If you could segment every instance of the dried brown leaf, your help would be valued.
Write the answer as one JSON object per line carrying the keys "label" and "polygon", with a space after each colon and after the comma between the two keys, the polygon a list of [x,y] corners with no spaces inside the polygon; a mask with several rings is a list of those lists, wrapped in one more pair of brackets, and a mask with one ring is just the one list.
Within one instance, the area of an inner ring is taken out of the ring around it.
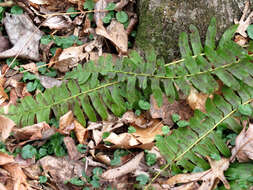
{"label": "dried brown leaf", "polygon": [[69,16],[65,15],[56,15],[58,16],[53,16],[49,17],[43,22],[42,26],[46,26],[50,28],[51,29],[59,30],[63,29],[67,29],[72,27],[72,21]]}
{"label": "dried brown leaf", "polygon": [[98,25],[96,29],[96,34],[99,35],[100,35],[110,40],[115,46],[118,52],[122,54],[126,54],[128,49],[128,36],[124,28],[124,25],[115,20],[112,20],[109,26],[106,29],[102,26],[104,25]]}
{"label": "dried brown leaf", "polygon": [[75,134],[79,143],[81,144],[85,144],[87,140],[88,136],[88,130],[83,126],[76,120],[74,120],[74,124],[75,128],[74,127]]}
{"label": "dried brown leaf", "polygon": [[152,95],[150,98],[151,106],[150,113],[152,118],[162,118],[164,124],[169,125],[167,126],[171,126],[175,123],[172,120],[171,116],[174,114],[179,114],[182,120],[187,120],[192,117],[193,113],[192,109],[187,104],[185,100],[174,101],[173,103],[170,103],[165,95],[163,95],[163,104],[160,108],[157,104],[156,101]]}
{"label": "dried brown leaf", "polygon": [[46,122],[43,122],[29,126],[27,126],[23,128],[19,128],[14,130],[14,135],[16,139],[21,140],[41,140],[49,137],[48,136],[48,135],[52,135],[54,132],[54,131]]}
{"label": "dried brown leaf", "polygon": [[79,153],[75,144],[74,140],[70,137],[64,137],[64,143],[67,149],[69,157],[72,160],[78,160],[82,157],[81,153]]}
{"label": "dried brown leaf", "polygon": [[14,163],[14,161],[15,161],[13,156],[11,155],[6,154],[8,153],[0,152],[0,164],[1,166],[4,165],[12,163]]}
{"label": "dried brown leaf", "polygon": [[0,134],[1,132],[0,136],[1,140],[0,138],[1,141],[5,141],[10,135],[10,132],[11,134],[13,128],[16,124],[11,120],[8,118],[1,115],[0,116]]}
{"label": "dried brown leaf", "polygon": [[59,121],[59,132],[62,134],[69,135],[71,131],[75,128],[74,123],[74,116],[72,112],[73,111],[69,111],[69,112],[62,116]]}
{"label": "dried brown leaf", "polygon": [[228,170],[229,164],[229,159],[223,158],[217,161],[213,160],[208,157],[208,160],[210,164],[211,167],[212,168],[206,171],[188,174],[179,174],[170,178],[164,183],[166,187],[169,186],[169,188],[173,188],[176,184],[185,184],[194,182],[201,181],[202,183],[198,189],[199,190],[213,190],[219,182],[220,179],[223,183],[226,189],[230,189],[230,186],[226,179],[224,175],[224,171]]}
{"label": "dried brown leaf", "polygon": [[246,122],[244,122],[244,127],[243,129],[237,137],[236,136],[235,146],[232,150],[232,158],[236,157],[237,158],[239,162],[246,162],[250,160],[253,160],[253,124],[251,123],[250,123],[248,128],[246,131]]}
{"label": "dried brown leaf", "polygon": [[144,152],[142,152],[137,155],[131,160],[125,164],[119,167],[111,169],[108,170],[101,175],[102,178],[109,180],[115,180],[117,178],[132,172],[136,170],[138,167],[142,158],[143,158],[144,154]]}
{"label": "dried brown leaf", "polygon": [[194,110],[198,109],[201,110],[202,112],[206,112],[205,108],[205,104],[207,99],[209,96],[209,95],[199,92],[196,90],[192,88],[188,97],[187,98],[187,102],[193,111]]}
{"label": "dried brown leaf", "polygon": [[117,135],[117,134],[113,132],[112,131],[108,137],[103,140],[106,141],[107,141],[115,145],[114,148],[123,148],[128,149],[135,146],[139,145],[140,143],[133,135],[128,133],[124,133]]}
{"label": "dried brown leaf", "polygon": [[59,189],[64,190],[73,190],[73,189],[65,184],[64,183],[64,182],[69,180],[74,177],[81,177],[82,175],[82,171],[84,171],[84,163],[83,165],[82,161],[74,161],[70,160],[66,157],[58,157],[58,158],[50,156],[45,156],[47,157],[44,157],[39,161],[44,171],[44,172],[49,173],[52,178],[50,180],[56,183]]}
{"label": "dried brown leaf", "polygon": [[0,58],[5,58],[14,57],[18,54],[18,57],[29,59],[37,61],[40,59],[39,50],[39,41],[43,34],[32,22],[28,16],[24,14],[18,15],[6,13],[3,22],[10,41],[14,46],[10,49],[7,50],[0,53]]}

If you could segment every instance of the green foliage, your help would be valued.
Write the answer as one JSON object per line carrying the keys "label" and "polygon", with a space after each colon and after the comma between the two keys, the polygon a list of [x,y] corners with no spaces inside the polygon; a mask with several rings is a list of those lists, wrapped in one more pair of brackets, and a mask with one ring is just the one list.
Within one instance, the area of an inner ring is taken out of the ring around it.
{"label": "green foliage", "polygon": [[2,20],[5,9],[4,7],[0,7],[0,22]]}
{"label": "green foliage", "polygon": [[249,38],[253,39],[253,25],[252,24],[248,26],[247,31]]}
{"label": "green foliage", "polygon": [[127,151],[118,149],[114,152],[114,157],[111,161],[111,165],[114,166],[119,165],[121,162],[121,158],[122,156],[126,156],[128,153]]}
{"label": "green foliage", "polygon": [[136,181],[138,181],[140,185],[144,186],[145,185],[146,185],[149,180],[149,177],[148,176],[144,174],[141,174],[136,177]]}
{"label": "green foliage", "polygon": [[129,134],[134,133],[136,132],[136,130],[133,126],[129,126],[128,129],[128,133],[131,133]]}
{"label": "green foliage", "polygon": [[81,186],[85,185],[85,182],[80,179],[76,177],[72,178],[68,181],[68,182],[72,184],[77,186]]}
{"label": "green foliage", "polygon": [[120,11],[116,13],[116,18],[119,22],[123,24],[127,22],[128,21],[128,17],[127,13],[123,11]]}
{"label": "green foliage", "polygon": [[[74,7],[71,7],[67,9],[67,13],[77,12]],[[76,14],[70,14],[71,19],[72,18],[74,18],[78,15]]]}
{"label": "green foliage", "polygon": [[42,183],[46,183],[47,181],[47,177],[45,176],[39,176],[39,181],[42,185]]}
{"label": "green foliage", "polygon": [[106,8],[106,10],[111,11],[113,11],[115,9],[116,5],[115,3],[111,2],[109,3],[108,4]]}
{"label": "green foliage", "polygon": [[147,152],[147,154],[145,156],[146,162],[148,166],[151,166],[155,164],[156,162],[156,154]]}
{"label": "green foliage", "polygon": [[169,126],[166,126],[166,125],[162,127],[162,131],[164,135],[168,134],[170,131],[170,130]]}
{"label": "green foliage", "polygon": [[84,4],[84,9],[88,9],[90,11],[94,9],[95,4],[93,0],[86,0]]}
{"label": "green foliage", "polygon": [[12,14],[23,14],[23,9],[17,5],[16,5],[12,6],[12,7],[10,11]]}
{"label": "green foliage", "polygon": [[[253,186],[253,177],[252,179],[253,173],[253,164],[251,163],[235,163],[231,165],[230,165],[229,169],[225,172],[225,176],[228,181],[229,179],[230,188],[231,186],[230,190],[246,190],[251,189],[249,188]],[[218,188],[218,190],[225,190],[225,186]]]}
{"label": "green foliage", "polygon": [[78,152],[82,153],[86,153],[87,151],[87,146],[82,144],[78,144],[77,147]]}
{"label": "green foliage", "polygon": [[236,133],[240,133],[241,127],[232,116],[237,110],[240,105],[245,105],[251,101],[253,97],[253,72],[252,57],[247,54],[247,51],[239,46],[231,40],[233,35],[236,30],[235,26],[228,29],[223,35],[217,47],[215,42],[216,30],[216,22],[213,18],[208,29],[204,47],[202,46],[197,28],[191,25],[190,28],[190,42],[186,33],[181,34],[179,40],[179,44],[182,60],[166,64],[164,63],[163,59],[158,58],[153,50],[150,50],[144,60],[137,52],[133,51],[128,56],[113,62],[112,56],[100,57],[96,63],[91,61],[81,66],[66,74],[65,79],[69,81],[63,84],[59,87],[54,87],[36,95],[34,100],[31,96],[26,97],[16,106],[11,106],[7,115],[2,109],[0,113],[10,118],[22,126],[31,125],[35,121],[40,122],[44,121],[48,122],[52,114],[58,119],[71,109],[78,121],[85,126],[87,117],[91,122],[107,118],[108,112],[112,112],[116,116],[120,116],[129,109],[139,108],[138,102],[152,93],[159,107],[163,102],[163,92],[172,100],[178,98],[178,89],[187,95],[192,87],[203,93],[212,94],[218,89],[217,79],[221,80],[224,85],[222,88],[222,96],[214,94],[213,99],[207,99],[206,104],[206,114],[196,110],[193,116],[187,124],[184,120],[179,126],[179,118],[174,116],[173,120],[177,122],[179,128],[173,131],[172,135],[156,138],[157,145],[170,164],[175,168],[181,166],[186,170],[191,171],[197,166],[204,169],[208,169],[209,165],[204,158],[213,154],[227,157],[230,156],[230,152],[220,134],[215,131],[216,127],[222,124],[228,129]]}
{"label": "green foliage", "polygon": [[67,37],[56,36],[44,35],[40,40],[41,44],[45,44],[46,45],[50,43],[51,41],[55,41],[53,42],[59,47],[63,48],[63,49],[73,46],[73,44],[78,43],[76,44],[81,45],[82,43],[78,38],[77,36],[71,35]]}
{"label": "green foliage", "polygon": [[14,58],[7,58],[6,60],[6,64],[11,68],[13,69],[15,66],[19,66],[20,64],[19,60],[15,59],[14,61]]}
{"label": "green foliage", "polygon": [[21,153],[22,158],[26,159],[31,158],[37,154],[37,152],[36,148],[35,148],[31,145],[27,144],[29,145],[26,145],[22,148]]}
{"label": "green foliage", "polygon": [[144,110],[149,110],[150,108],[150,103],[146,101],[143,100],[139,100],[138,104],[141,109]]}

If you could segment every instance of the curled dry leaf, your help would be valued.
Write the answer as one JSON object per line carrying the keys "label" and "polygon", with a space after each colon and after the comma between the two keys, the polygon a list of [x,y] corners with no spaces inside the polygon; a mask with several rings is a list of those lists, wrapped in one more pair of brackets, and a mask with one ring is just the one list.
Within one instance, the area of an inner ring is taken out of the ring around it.
{"label": "curled dry leaf", "polygon": [[60,133],[65,135],[69,135],[72,130],[73,130],[75,126],[74,125],[74,116],[72,112],[73,111],[69,111],[69,112],[62,116],[59,121],[59,131]]}
{"label": "curled dry leaf", "polygon": [[103,140],[111,143],[115,145],[114,147],[117,148],[123,148],[128,149],[132,147],[136,146],[140,144],[132,134],[127,133],[123,133],[118,135],[113,132],[112,131],[108,137]]}
{"label": "curled dry leaf", "polygon": [[4,165],[12,163],[15,161],[13,156],[3,152],[0,152],[0,164],[1,166]]}
{"label": "curled dry leaf", "polygon": [[246,162],[250,160],[253,160],[253,125],[251,122],[247,130],[246,129],[247,122],[246,121],[242,124],[244,124],[244,127],[240,134],[236,137],[235,146],[232,150],[232,157],[230,158],[237,158],[239,162]]}
{"label": "curled dry leaf", "polygon": [[127,111],[122,117],[120,120],[126,124],[128,124],[142,128],[146,128],[148,124],[148,122],[144,117],[143,115],[139,116],[135,115],[136,114],[132,111]]}
{"label": "curled dry leaf", "polygon": [[39,52],[39,41],[43,34],[36,26],[34,26],[32,22],[28,16],[24,14],[18,15],[6,13],[3,22],[10,41],[13,45],[13,47],[12,48],[7,50],[0,53],[0,58],[5,58],[14,57],[17,55],[22,58],[29,59],[37,61],[40,59]]}
{"label": "curled dry leaf", "polygon": [[163,135],[162,128],[164,125],[158,120],[154,120],[151,126],[145,129],[137,127],[135,127],[136,130],[137,131],[131,134],[136,137],[137,140],[143,144],[147,144],[151,143],[155,140],[155,136],[158,135]]}
{"label": "curled dry leaf", "polygon": [[132,172],[136,170],[138,167],[144,155],[144,152],[142,152],[137,155],[131,160],[125,164],[119,167],[112,169],[110,169],[105,172],[100,176],[103,178],[109,180],[113,180],[124,175]]}
{"label": "curled dry leaf", "polygon": [[57,16],[53,16],[49,17],[43,22],[42,26],[46,26],[50,28],[51,29],[59,30],[63,29],[67,29],[71,27],[72,27],[72,21],[69,16],[63,15],[59,15]]}
{"label": "curled dry leaf", "polygon": [[29,126],[27,126],[23,128],[19,128],[14,130],[14,135],[16,139],[21,140],[40,140],[49,138],[49,137],[55,133],[53,129],[45,122],[43,122]]}
{"label": "curled dry leaf", "polygon": [[150,113],[152,118],[162,118],[164,124],[169,125],[167,126],[172,126],[174,123],[171,118],[172,114],[179,114],[182,120],[187,120],[191,118],[193,114],[193,112],[192,110],[187,103],[183,100],[175,101],[172,103],[169,102],[167,97],[164,94],[163,97],[163,104],[160,108],[157,104],[156,101],[152,95],[150,98],[151,106]]}
{"label": "curled dry leaf", "polygon": [[208,95],[197,91],[197,90],[192,88],[188,97],[187,98],[187,102],[192,109],[193,110],[199,109],[200,110],[203,112],[206,112],[205,108],[205,104],[208,97]]}
{"label": "curled dry leaf", "polygon": [[[250,10],[250,3],[251,2],[247,1],[244,8],[242,17],[241,18],[239,22],[237,19],[234,20],[235,24],[239,24],[238,29],[237,27],[236,33],[238,33],[244,37],[246,38],[248,36],[246,32],[247,29],[250,24],[252,23],[253,11],[249,14]],[[247,18],[248,13],[249,15]]]}
{"label": "curled dry leaf", "polygon": [[203,172],[199,172],[190,174],[181,174],[174,176],[170,178],[165,182],[163,186],[168,188],[172,188],[177,184],[184,184],[201,181],[202,183],[198,189],[199,190],[210,190],[215,189],[216,185],[218,184],[220,179],[222,181],[226,189],[230,189],[230,186],[224,175],[224,171],[228,170],[229,164],[229,159],[223,158],[217,161],[213,160],[212,159],[208,157],[208,160],[210,164],[211,167],[212,168]]}
{"label": "curled dry leaf", "polygon": [[19,65],[25,69],[30,71],[31,72],[36,74],[37,72],[38,74],[38,69],[35,63],[27,63],[29,64]]}
{"label": "curled dry leaf", "polygon": [[9,185],[8,182],[6,186],[11,187],[13,187],[10,189],[17,190],[32,190],[27,182],[27,178],[22,169],[19,165],[14,163],[10,163],[3,166],[3,168],[9,172],[12,178],[10,182],[9,180]]}
{"label": "curled dry leaf", "polygon": [[69,71],[69,69],[74,67],[78,65],[77,64],[85,58],[87,59],[89,55],[88,53],[84,52],[84,47],[88,45],[86,44],[83,45],[75,47],[71,47],[64,49],[60,55],[59,54],[58,61],[55,62],[54,67],[56,69],[60,71],[61,72],[65,72]]}
{"label": "curled dry leaf", "polygon": [[74,120],[74,128],[75,126],[74,131],[76,136],[79,143],[81,144],[85,144],[85,143],[87,140],[88,136],[88,132],[87,128],[86,128],[80,124],[77,120]]}
{"label": "curled dry leaf", "polygon": [[0,116],[0,134],[1,132],[0,136],[1,140],[0,138],[1,141],[5,141],[10,135],[10,132],[11,134],[13,128],[16,124],[11,120],[8,118],[1,115]]}
{"label": "curled dry leaf", "polygon": [[115,20],[112,20],[109,26],[106,28],[101,24],[97,26],[96,30],[96,34],[99,35],[100,35],[110,40],[115,46],[117,50],[120,54],[126,54],[128,49],[128,36],[124,28],[124,25]]}

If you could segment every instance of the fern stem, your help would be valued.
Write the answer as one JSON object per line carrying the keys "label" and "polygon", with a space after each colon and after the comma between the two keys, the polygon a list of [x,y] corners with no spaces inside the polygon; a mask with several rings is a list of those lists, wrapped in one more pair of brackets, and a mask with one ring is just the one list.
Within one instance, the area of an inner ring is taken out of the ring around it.
{"label": "fern stem", "polygon": [[[175,64],[180,63],[186,60],[184,59],[179,59],[181,60],[177,60],[164,65],[165,67],[170,66]],[[201,54],[192,56],[193,59],[194,57],[194,59],[198,57],[199,56],[203,56],[206,54],[202,53]]]}
{"label": "fern stem", "polygon": [[[219,125],[224,121],[235,113],[238,109],[235,109],[233,110],[224,117],[210,129],[204,134],[199,138],[192,144],[181,154],[173,160],[173,162],[177,162],[178,161],[188,152],[196,145],[207,136]],[[170,163],[166,164],[164,168],[157,173],[152,179],[148,185],[146,186],[144,190],[148,190],[148,187],[156,180],[158,176],[170,166]],[[249,100],[243,103],[242,105],[248,104],[253,101],[253,99],[249,99]]]}
{"label": "fern stem", "polygon": [[127,71],[114,70],[104,71],[107,72],[120,73],[128,75],[139,76],[143,76],[152,78],[165,79],[178,79],[182,78],[191,77],[204,74],[214,72],[218,70],[226,68],[239,63],[239,59],[238,61],[220,66],[213,69],[211,69],[204,71],[199,72],[185,75],[172,77],[161,76],[157,75],[142,73],[127,72]]}
{"label": "fern stem", "polygon": [[71,96],[67,98],[54,103],[43,107],[39,107],[42,108],[37,110],[30,109],[29,111],[23,112],[22,113],[22,114],[32,112],[32,113],[41,111],[42,110],[46,110],[44,109],[50,108],[57,105],[75,98],[84,94],[85,94],[98,90],[102,88],[106,88],[106,87],[114,85],[120,83],[119,81],[115,81],[117,82],[113,82],[105,84],[101,86],[95,87],[97,88],[90,89],[86,91],[81,92],[73,96]]}

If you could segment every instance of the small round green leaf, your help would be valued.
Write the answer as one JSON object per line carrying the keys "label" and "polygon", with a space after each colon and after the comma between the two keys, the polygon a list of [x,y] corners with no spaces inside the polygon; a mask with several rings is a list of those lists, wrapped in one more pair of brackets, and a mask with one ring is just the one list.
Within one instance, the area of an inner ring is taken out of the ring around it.
{"label": "small round green leaf", "polygon": [[169,126],[166,126],[166,125],[162,127],[162,130],[163,134],[167,134],[171,131],[170,130]]}
{"label": "small round green leaf", "polygon": [[11,12],[13,14],[23,14],[23,9],[17,5],[14,5],[11,9],[10,13]]}
{"label": "small round green leaf", "polygon": [[189,122],[185,121],[186,120],[182,120],[177,122],[178,127],[184,127],[189,126]]}
{"label": "small round green leaf", "polygon": [[127,13],[124,12],[124,11],[120,11],[116,13],[116,18],[119,22],[123,24],[124,23],[128,21],[128,17]]}
{"label": "small round green leaf", "polygon": [[33,146],[28,144],[29,145],[26,145],[22,148],[21,153],[22,158],[26,159],[31,158],[33,158],[37,152],[37,151]]}
{"label": "small round green leaf", "polygon": [[128,133],[131,133],[129,134],[134,133],[136,132],[136,130],[133,126],[129,126],[128,129]]}
{"label": "small round green leaf", "polygon": [[115,3],[111,2],[107,5],[106,10],[113,11],[115,9],[116,5]]}
{"label": "small round green leaf", "polygon": [[42,185],[42,183],[46,183],[47,181],[47,177],[45,176],[39,176],[39,181]]}
{"label": "small round green leaf", "polygon": [[252,24],[248,26],[247,31],[248,35],[252,40],[253,38],[253,24]]}
{"label": "small round green leaf", "polygon": [[150,103],[146,101],[142,100],[141,99],[138,103],[139,107],[143,110],[149,110],[150,108]]}

